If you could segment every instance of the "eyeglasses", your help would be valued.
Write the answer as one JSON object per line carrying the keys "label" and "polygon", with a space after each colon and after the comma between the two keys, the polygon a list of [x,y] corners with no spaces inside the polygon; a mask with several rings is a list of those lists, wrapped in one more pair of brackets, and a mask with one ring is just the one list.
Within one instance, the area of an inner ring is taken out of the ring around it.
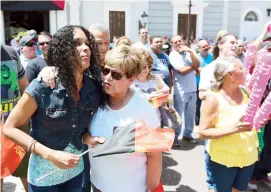
{"label": "eyeglasses", "polygon": [[44,44],[49,45],[50,41],[46,42],[40,42],[39,45],[43,46],[46,45]]}
{"label": "eyeglasses", "polygon": [[103,68],[102,71],[103,75],[105,75],[105,76],[109,74],[110,72],[112,77],[114,80],[121,80],[123,76],[124,76],[126,75],[116,71],[114,71],[108,68]]}
{"label": "eyeglasses", "polygon": [[27,42],[25,45],[25,46],[30,47],[34,46],[33,45],[37,46],[37,43],[32,41],[31,42]]}

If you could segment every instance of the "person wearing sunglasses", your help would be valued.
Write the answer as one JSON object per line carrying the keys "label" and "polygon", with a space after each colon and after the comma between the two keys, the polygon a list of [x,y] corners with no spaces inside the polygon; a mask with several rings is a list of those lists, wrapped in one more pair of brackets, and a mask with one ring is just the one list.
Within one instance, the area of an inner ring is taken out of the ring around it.
{"label": "person wearing sunglasses", "polygon": [[41,52],[41,55],[32,60],[30,60],[26,68],[26,74],[29,82],[30,82],[34,79],[37,78],[38,75],[43,68],[47,66],[47,62],[46,61],[48,53],[49,45],[52,39],[52,35],[48,32],[45,31],[41,32],[40,32],[38,36],[38,45]]}
{"label": "person wearing sunglasses", "polygon": [[37,38],[34,36],[30,35],[26,35],[22,37],[19,42],[21,55],[20,54],[20,59],[22,64],[25,70],[28,63],[31,59],[33,59],[37,57]]}
{"label": "person wearing sunglasses", "polygon": [[[109,51],[105,58],[105,65],[102,70],[104,83],[104,87],[105,91],[109,96],[106,109],[99,109],[93,119],[89,130],[92,136],[108,138],[113,134],[114,127],[124,127],[137,120],[143,120],[148,128],[156,128],[160,127],[160,121],[155,110],[149,102],[136,91],[130,87],[137,76],[141,71],[144,66],[143,65],[140,57],[134,49],[124,45],[121,45]],[[94,192],[104,191],[135,192],[144,192],[155,189],[160,183],[162,167],[162,152],[140,153],[135,153],[127,153],[95,158],[90,155],[91,173],[91,180],[94,187]]]}

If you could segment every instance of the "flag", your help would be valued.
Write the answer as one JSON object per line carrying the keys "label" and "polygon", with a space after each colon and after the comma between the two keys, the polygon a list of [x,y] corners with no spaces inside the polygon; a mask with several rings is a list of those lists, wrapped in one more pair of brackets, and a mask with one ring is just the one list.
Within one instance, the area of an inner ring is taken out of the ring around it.
{"label": "flag", "polygon": [[123,127],[115,127],[114,130],[113,135],[109,138],[102,144],[100,144],[90,150],[92,157],[104,156],[117,154],[139,152],[166,152],[170,150],[174,141],[175,133],[173,129],[169,128],[147,128],[142,120],[137,120]]}
{"label": "flag", "polygon": [[162,95],[158,95],[160,96],[152,97],[150,100],[149,98],[149,102],[153,105],[154,108],[159,108],[164,102],[168,97],[168,94],[164,94]]}
{"label": "flag", "polygon": [[153,190],[151,191],[154,192],[164,192],[164,189],[162,184],[160,181],[160,184]]}
{"label": "flag", "polygon": [[26,152],[25,149],[24,149],[7,138],[3,133],[4,121],[4,116],[2,112],[1,114],[1,143],[0,147],[1,153],[1,179],[12,174],[18,167],[23,159]]}
{"label": "flag", "polygon": [[[147,128],[142,120],[138,120],[131,123],[126,126],[122,127],[115,127],[112,136],[105,141],[104,143],[96,145],[94,148],[91,148],[81,154],[81,157],[89,152],[93,157],[98,157],[118,154],[138,152],[165,152],[169,151],[172,147],[175,137],[175,133],[173,129],[169,128],[163,128],[151,129]],[[164,192],[163,187],[161,182],[152,192]],[[50,175],[58,170],[56,169],[51,171],[39,178],[37,178],[37,181],[41,180],[46,177],[50,176]]]}

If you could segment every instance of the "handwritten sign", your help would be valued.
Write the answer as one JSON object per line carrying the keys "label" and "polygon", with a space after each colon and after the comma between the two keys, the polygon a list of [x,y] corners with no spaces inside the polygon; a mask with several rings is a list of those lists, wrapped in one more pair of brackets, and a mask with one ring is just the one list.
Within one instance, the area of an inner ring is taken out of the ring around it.
{"label": "handwritten sign", "polygon": [[264,50],[259,53],[259,54],[257,58],[256,67],[253,73],[251,83],[250,81],[251,92],[248,105],[244,119],[244,122],[248,122],[253,123],[254,118],[260,104],[261,99],[265,90],[266,85],[271,75],[271,62],[270,64],[271,58],[271,54],[269,53],[265,50]]}

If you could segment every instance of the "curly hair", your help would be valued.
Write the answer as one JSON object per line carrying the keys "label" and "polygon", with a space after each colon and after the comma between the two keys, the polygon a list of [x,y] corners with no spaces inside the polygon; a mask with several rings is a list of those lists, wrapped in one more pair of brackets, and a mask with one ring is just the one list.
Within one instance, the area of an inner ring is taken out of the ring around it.
{"label": "curly hair", "polygon": [[60,82],[64,85],[68,92],[71,96],[74,102],[78,104],[79,98],[79,91],[77,87],[76,82],[75,71],[80,70],[82,66],[79,64],[81,61],[76,46],[74,42],[74,32],[75,28],[81,29],[86,36],[89,42],[89,46],[91,53],[90,63],[89,67],[84,73],[93,78],[96,86],[101,93],[101,98],[100,106],[104,107],[106,102],[106,94],[103,88],[103,83],[101,70],[100,65],[100,57],[98,47],[92,34],[82,26],[68,25],[58,30],[55,34],[54,34],[49,46],[48,52],[48,56],[47,60],[48,66],[55,66],[58,70],[58,75]]}

